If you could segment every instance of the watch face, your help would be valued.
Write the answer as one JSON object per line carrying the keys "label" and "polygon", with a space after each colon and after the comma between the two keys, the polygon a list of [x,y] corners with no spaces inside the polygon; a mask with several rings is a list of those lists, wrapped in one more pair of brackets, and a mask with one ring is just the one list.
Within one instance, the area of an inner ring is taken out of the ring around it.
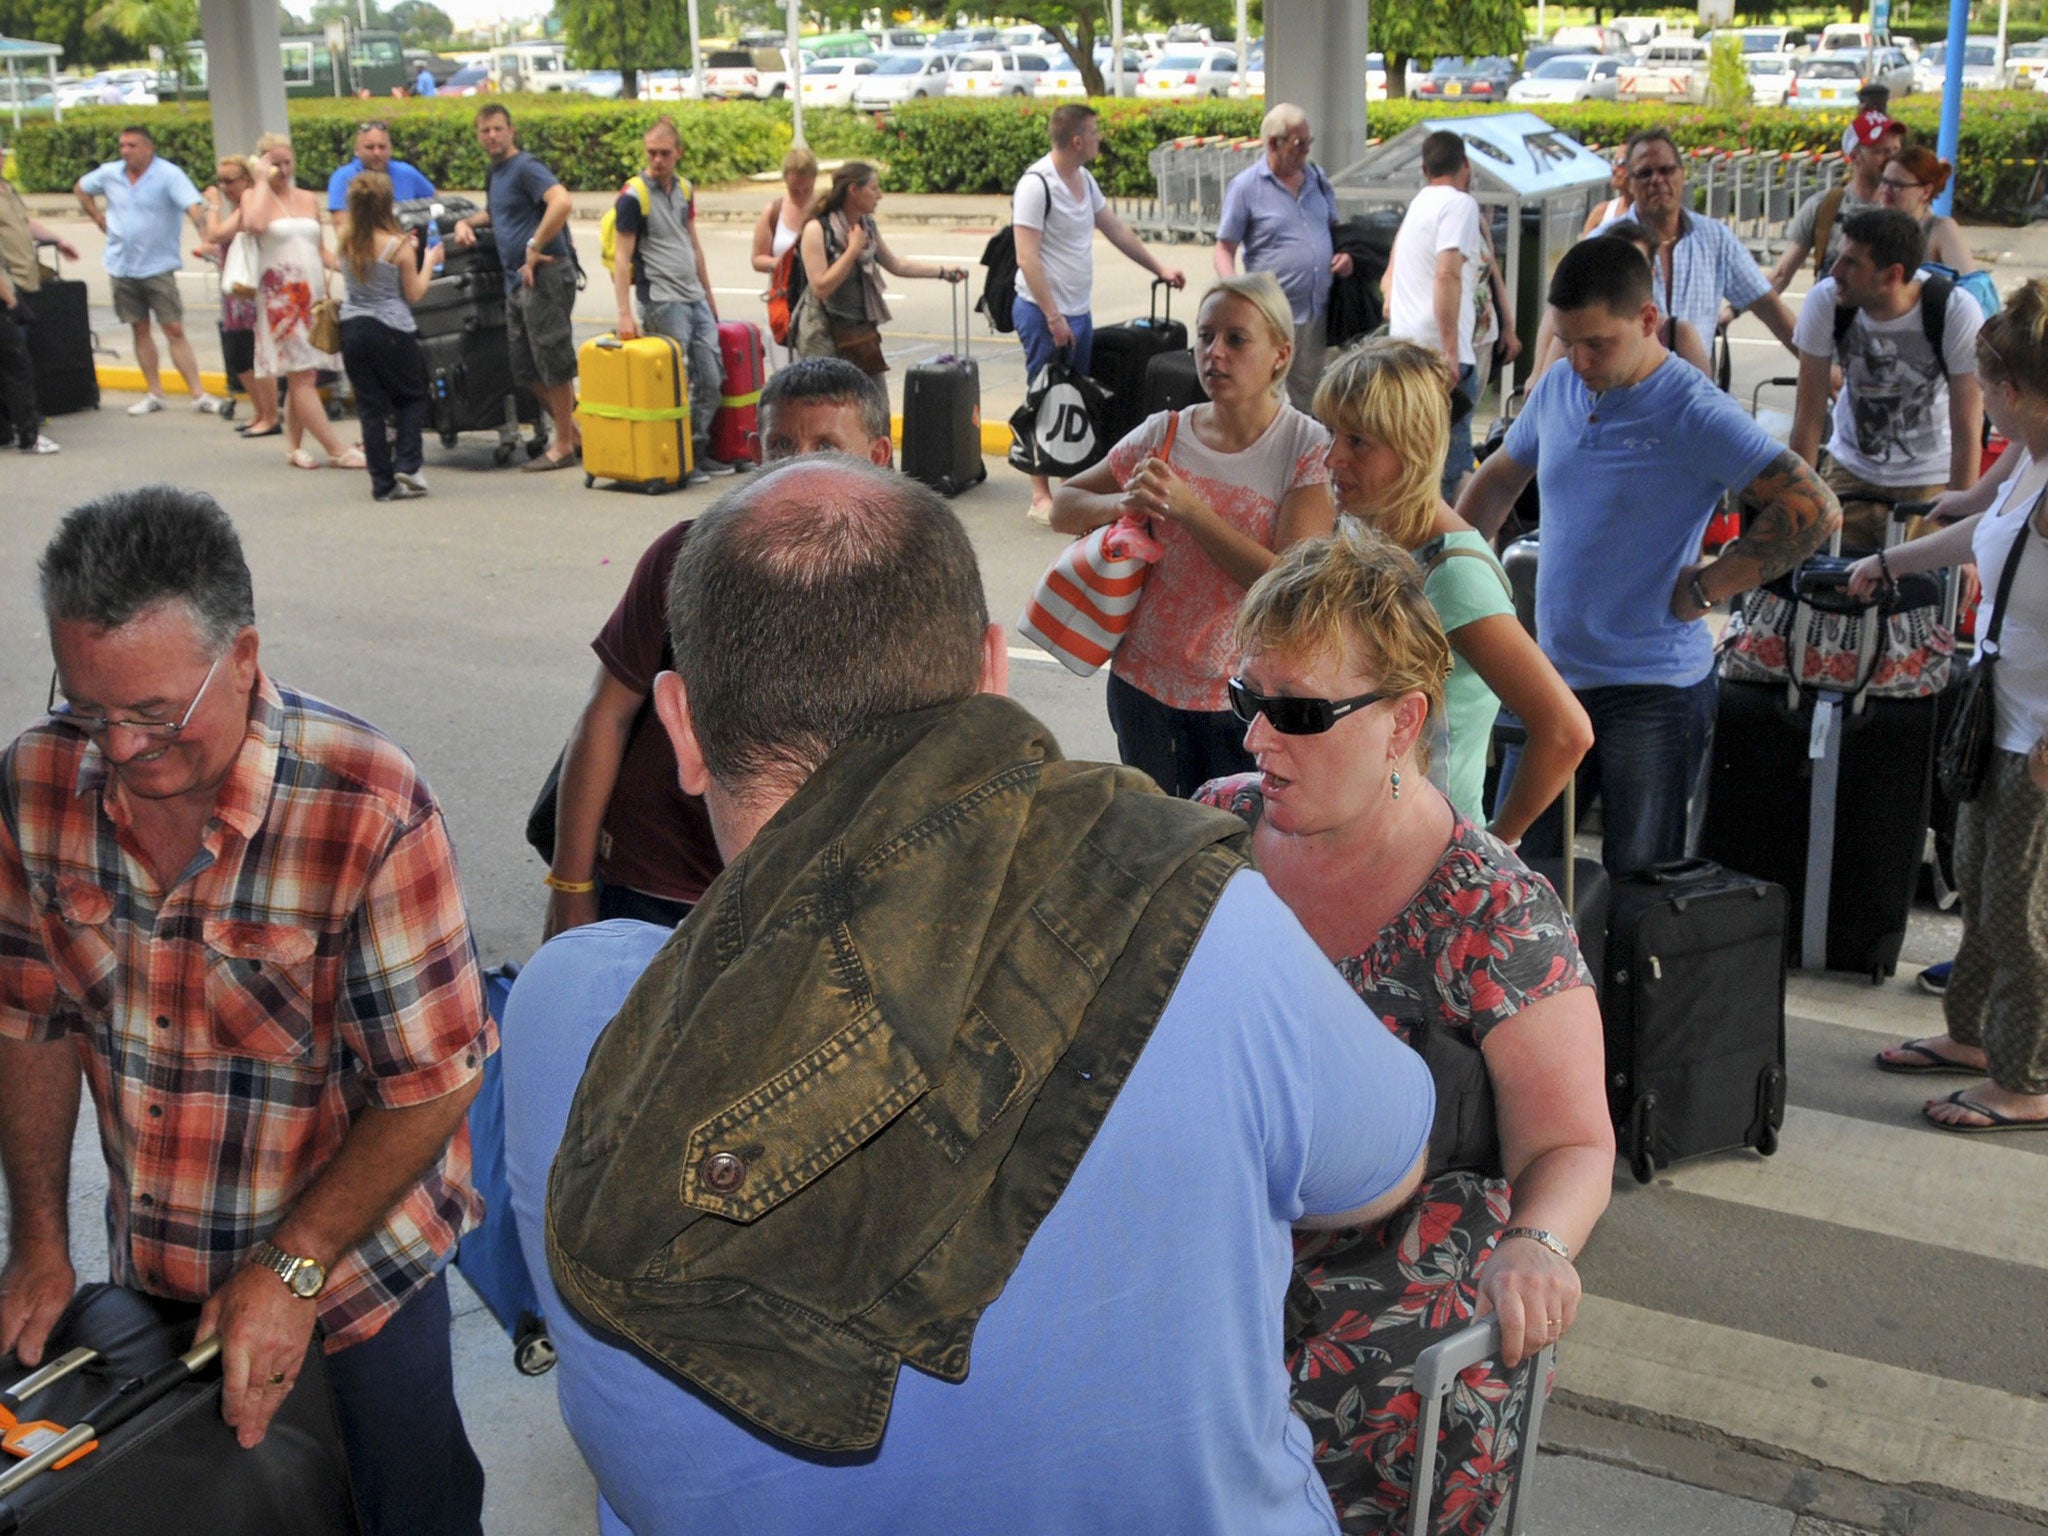
{"label": "watch face", "polygon": [[288,1282],[294,1293],[303,1299],[310,1299],[318,1295],[322,1288],[326,1277],[324,1267],[315,1260],[303,1259],[296,1265]]}

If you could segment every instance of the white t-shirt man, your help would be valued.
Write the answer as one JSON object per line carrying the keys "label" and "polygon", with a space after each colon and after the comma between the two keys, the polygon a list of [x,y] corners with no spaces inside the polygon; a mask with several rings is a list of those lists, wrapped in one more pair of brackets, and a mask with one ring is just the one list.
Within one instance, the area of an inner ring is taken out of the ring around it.
{"label": "white t-shirt man", "polygon": [[[1040,231],[1043,270],[1053,298],[1063,316],[1087,315],[1092,307],[1092,249],[1096,216],[1106,205],[1106,198],[1087,167],[1080,167],[1084,196],[1076,198],[1062,179],[1049,153],[1029,166],[1013,194],[1013,224]],[[1016,303],[1037,305],[1028,285],[1020,280],[1016,290]]]}
{"label": "white t-shirt man", "polygon": [[1833,335],[1837,298],[1834,278],[1818,281],[1803,303],[1794,333],[1794,346],[1802,355],[1840,361],[1845,379],[1835,403],[1828,452],[1842,469],[1871,485],[1909,487],[1946,484],[1952,469],[1948,378],[1976,374],[1976,339],[1984,317],[1975,299],[1958,285],[1950,294],[1942,332],[1947,378],[1929,346],[1919,302],[1895,319],[1879,321],[1859,309],[1842,339],[1838,357]]}
{"label": "white t-shirt man", "polygon": [[1427,184],[1413,199],[1397,234],[1391,260],[1392,282],[1388,314],[1390,336],[1440,348],[1442,338],[1435,312],[1435,280],[1439,255],[1446,250],[1460,250],[1464,256],[1458,324],[1458,364],[1477,366],[1474,342],[1475,295],[1483,251],[1479,205],[1470,194],[1445,183]]}

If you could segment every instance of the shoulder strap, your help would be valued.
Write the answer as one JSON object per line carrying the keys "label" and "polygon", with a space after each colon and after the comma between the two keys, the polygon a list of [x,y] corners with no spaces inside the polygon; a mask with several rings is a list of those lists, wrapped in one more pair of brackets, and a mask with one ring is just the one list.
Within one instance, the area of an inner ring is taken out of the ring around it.
{"label": "shoulder strap", "polygon": [[1845,184],[1831,189],[1822,195],[1816,218],[1813,249],[1814,275],[1818,279],[1827,275],[1826,253],[1831,236],[1846,194],[1847,186]]}
{"label": "shoulder strap", "polygon": [[2000,574],[1990,626],[1978,643],[1979,656],[1994,658],[1999,654],[1998,643],[2016,570],[2031,532],[2033,519],[2048,500],[2048,489],[2027,512]]}
{"label": "shoulder strap", "polygon": [[396,253],[408,237],[401,231],[392,237],[387,243],[379,255],[378,260],[382,262],[391,262]]}
{"label": "shoulder strap", "polygon": [[1834,310],[1832,328],[1833,350],[1839,354],[1842,344],[1855,320],[1858,311],[1854,307],[1846,306],[1836,303]]}
{"label": "shoulder strap", "polygon": [[1170,462],[1170,457],[1177,435],[1180,416],[1178,410],[1169,412],[1163,441],[1157,456],[1164,462]]}
{"label": "shoulder strap", "polygon": [[1448,534],[1439,536],[1416,551],[1415,558],[1422,567],[1424,582],[1448,560],[1457,556],[1484,561],[1501,582],[1504,591],[1512,603],[1514,595],[1511,582],[1495,561],[1480,551],[1467,548],[1448,546]]}
{"label": "shoulder strap", "polygon": [[1045,192],[1045,206],[1042,216],[1043,222],[1041,228],[1049,226],[1054,196],[1049,179],[1041,172],[1033,172],[1041,182]]}
{"label": "shoulder strap", "polygon": [[1947,309],[1956,284],[1952,278],[1942,274],[1931,274],[1921,277],[1920,306],[1923,332],[1931,348],[1936,366],[1945,381],[1949,376],[1945,353],[1945,326]]}

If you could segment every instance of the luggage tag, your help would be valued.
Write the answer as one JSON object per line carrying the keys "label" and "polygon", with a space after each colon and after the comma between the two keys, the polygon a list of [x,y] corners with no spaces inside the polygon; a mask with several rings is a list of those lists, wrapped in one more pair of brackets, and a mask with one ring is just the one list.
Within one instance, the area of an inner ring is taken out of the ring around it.
{"label": "luggage tag", "polygon": [[[52,1446],[69,1432],[69,1427],[46,1420],[13,1423],[0,1438],[0,1449],[17,1458],[25,1460],[35,1456]],[[98,1447],[98,1440],[92,1438],[48,1465],[53,1469],[63,1469],[80,1460]]]}

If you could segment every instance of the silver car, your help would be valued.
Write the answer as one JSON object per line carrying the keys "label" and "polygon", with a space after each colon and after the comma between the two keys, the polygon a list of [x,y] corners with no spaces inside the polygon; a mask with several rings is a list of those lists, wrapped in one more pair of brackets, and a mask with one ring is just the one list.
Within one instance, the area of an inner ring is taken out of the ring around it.
{"label": "silver car", "polygon": [[858,77],[853,86],[852,102],[857,109],[869,111],[884,110],[909,100],[942,98],[946,95],[954,54],[940,51],[892,52],[876,56],[874,72]]}
{"label": "silver car", "polygon": [[1508,89],[1507,100],[1511,103],[1569,103],[1590,100],[1617,100],[1621,59],[1609,55],[1575,54],[1553,58],[1543,63],[1532,73],[1513,83]]}
{"label": "silver car", "polygon": [[957,57],[948,79],[947,92],[948,96],[972,99],[991,99],[1005,97],[1027,97],[1035,94],[1041,77],[1053,71],[1052,60],[1037,51],[1005,50],[974,50]]}

